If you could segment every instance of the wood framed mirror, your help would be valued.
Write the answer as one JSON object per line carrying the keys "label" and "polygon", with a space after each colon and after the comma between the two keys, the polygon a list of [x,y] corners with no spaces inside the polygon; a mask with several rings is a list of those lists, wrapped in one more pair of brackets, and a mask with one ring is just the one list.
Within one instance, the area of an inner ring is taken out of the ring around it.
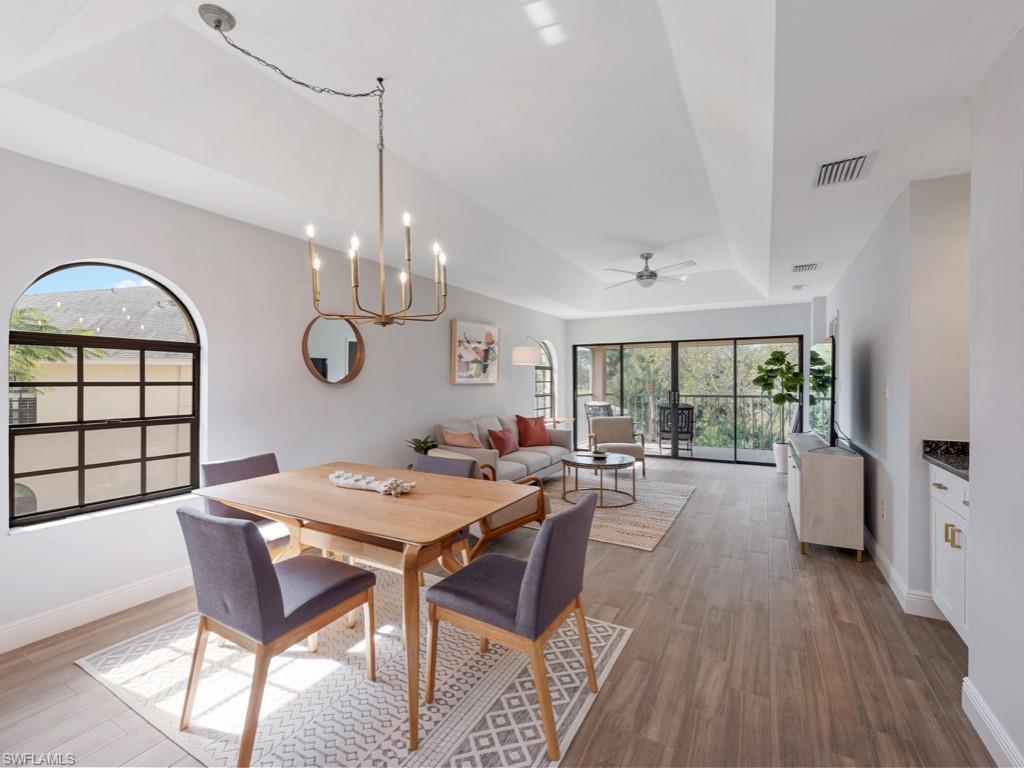
{"label": "wood framed mirror", "polygon": [[360,373],[365,357],[365,344],[362,335],[354,323],[343,319],[316,317],[308,324],[303,335],[302,348],[305,364],[310,373],[319,381],[330,384],[343,384],[351,381]]}

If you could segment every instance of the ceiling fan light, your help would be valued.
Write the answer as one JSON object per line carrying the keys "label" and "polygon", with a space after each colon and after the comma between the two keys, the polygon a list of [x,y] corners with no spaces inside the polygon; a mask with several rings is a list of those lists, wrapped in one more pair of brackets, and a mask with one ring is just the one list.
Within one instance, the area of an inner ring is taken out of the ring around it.
{"label": "ceiling fan light", "polygon": [[648,288],[654,285],[657,280],[657,275],[643,275],[637,277],[636,281],[641,287]]}

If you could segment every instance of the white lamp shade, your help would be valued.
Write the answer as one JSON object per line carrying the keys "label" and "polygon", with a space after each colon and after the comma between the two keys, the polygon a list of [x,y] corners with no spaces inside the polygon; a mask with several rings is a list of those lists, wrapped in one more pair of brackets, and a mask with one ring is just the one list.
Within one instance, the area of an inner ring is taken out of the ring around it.
{"label": "white lamp shade", "polygon": [[532,344],[528,346],[514,346],[512,350],[512,365],[535,366],[542,365],[543,361],[541,348]]}

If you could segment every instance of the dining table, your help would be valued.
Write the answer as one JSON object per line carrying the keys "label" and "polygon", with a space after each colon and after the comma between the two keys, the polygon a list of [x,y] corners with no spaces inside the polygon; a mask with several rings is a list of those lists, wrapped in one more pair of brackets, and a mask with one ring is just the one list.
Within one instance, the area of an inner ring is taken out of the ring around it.
{"label": "dining table", "polygon": [[[403,633],[406,663],[410,750],[417,750],[419,714],[420,572],[435,560],[448,574],[461,568],[451,549],[469,526],[540,491],[536,486],[447,476],[348,462],[333,462],[196,489],[194,494],[251,514],[279,521],[289,528],[290,540],[285,556],[297,554],[305,547],[313,547],[400,573],[403,581]],[[415,489],[398,497],[373,491],[334,486],[329,477],[338,470],[359,475],[416,482]]]}

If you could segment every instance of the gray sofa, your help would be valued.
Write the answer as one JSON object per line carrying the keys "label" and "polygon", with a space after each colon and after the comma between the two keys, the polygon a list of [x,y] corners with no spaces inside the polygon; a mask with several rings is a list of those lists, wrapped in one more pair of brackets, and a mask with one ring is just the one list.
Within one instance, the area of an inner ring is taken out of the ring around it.
{"label": "gray sofa", "polygon": [[[563,429],[547,429],[551,445],[545,446],[525,447],[500,457],[497,450],[493,448],[488,436],[488,430],[510,429],[518,442],[519,436],[515,415],[503,416],[485,416],[467,420],[450,421],[438,425],[433,436],[438,445],[436,450],[447,453],[458,453],[474,459],[481,465],[489,465],[495,468],[499,480],[517,480],[526,476],[534,476],[543,480],[561,472],[561,458],[572,450],[572,431]],[[445,445],[442,433],[444,429],[453,432],[470,432],[475,433],[484,448],[479,449]]]}

